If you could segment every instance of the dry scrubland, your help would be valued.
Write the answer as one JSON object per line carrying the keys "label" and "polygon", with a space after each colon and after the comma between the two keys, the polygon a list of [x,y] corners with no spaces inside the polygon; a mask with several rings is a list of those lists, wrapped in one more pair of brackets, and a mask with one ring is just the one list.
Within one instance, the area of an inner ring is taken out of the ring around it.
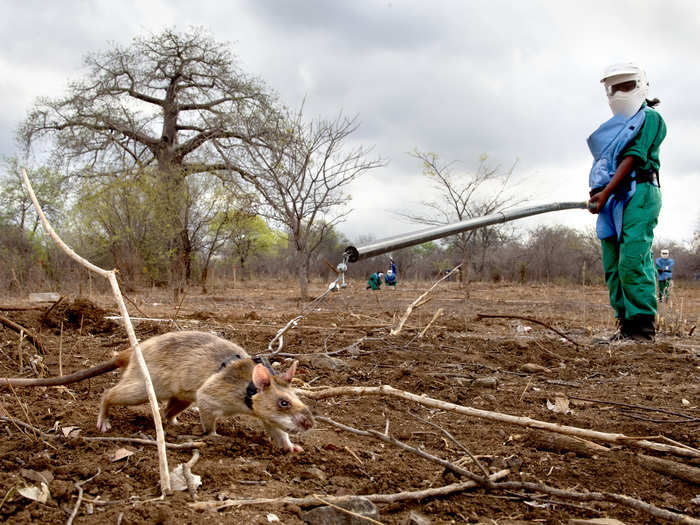
{"label": "dry scrubland", "polygon": [[[694,449],[700,448],[700,343],[697,331],[688,336],[700,313],[700,287],[677,282],[672,303],[663,309],[662,333],[654,344],[594,345],[593,337],[612,333],[613,325],[604,287],[544,286],[472,283],[466,295],[456,282],[444,282],[430,295],[432,299],[414,311],[399,334],[389,335],[390,327],[431,283],[401,282],[397,290],[364,291],[364,282],[353,278],[349,289],[331,295],[285,336],[283,353],[300,354],[299,388],[390,385],[397,389],[469,407],[628,436],[663,436]],[[218,511],[194,510],[187,490],[159,501],[158,461],[155,447],[134,442],[96,441],[95,421],[102,392],[117,381],[117,372],[66,387],[0,389],[0,465],[0,519],[10,523],[66,523],[83,491],[74,523],[268,523],[270,512],[287,524],[302,523],[308,505],[297,503],[229,507]],[[623,494],[664,510],[700,518],[700,505],[692,502],[700,486],[677,475],[657,472],[639,454],[668,459],[700,469],[700,459],[691,450],[687,457],[599,441],[607,450],[576,447],[570,442],[558,443],[539,430],[428,407],[397,397],[352,395],[307,400],[314,413],[359,429],[384,431],[387,419],[391,436],[478,474],[481,470],[467,457],[464,447],[490,472],[510,470],[504,481],[526,481],[578,492],[593,491]],[[247,498],[309,497],[315,495],[387,494],[436,488],[469,479],[445,467],[377,439],[353,434],[319,420],[313,430],[295,439],[306,449],[304,454],[286,455],[272,448],[259,424],[243,417],[220,423],[220,438],[206,442],[191,472],[203,479],[195,499],[200,502]],[[176,318],[176,322],[135,321],[140,340],[177,328],[213,331],[244,346],[252,354],[263,352],[278,330],[304,309],[293,283],[267,281],[201,295],[194,289],[186,295],[179,311],[167,291],[145,290],[129,294],[129,312],[135,317]],[[79,299],[69,296],[53,310],[2,310],[0,314],[39,335],[47,353],[37,360],[34,347],[7,326],[0,327],[0,364],[2,376],[58,375],[59,363],[65,374],[96,364],[129,344],[123,328],[102,318],[117,311],[109,295]],[[614,517],[628,524],[664,523],[663,519],[622,504],[566,499],[564,495],[538,494],[521,489],[487,491],[478,488],[449,495],[378,504],[380,523],[404,524],[413,510],[438,523],[565,523],[571,518]],[[109,437],[152,438],[154,433],[147,407],[115,409]],[[200,432],[197,413],[189,409],[166,433],[168,442],[187,441]],[[46,478],[51,498],[44,504],[21,497],[18,488],[40,485]],[[190,460],[194,451],[170,449],[170,468]],[[557,398],[568,398],[570,413],[557,413],[546,406]],[[509,318],[477,319],[477,314],[525,316],[546,324]],[[3,306],[29,306],[24,298],[3,297]],[[124,447],[134,454],[113,462],[115,452]],[[319,281],[309,289],[314,296],[326,289]],[[443,312],[420,336],[440,308]],[[39,436],[21,422],[44,432]]]}

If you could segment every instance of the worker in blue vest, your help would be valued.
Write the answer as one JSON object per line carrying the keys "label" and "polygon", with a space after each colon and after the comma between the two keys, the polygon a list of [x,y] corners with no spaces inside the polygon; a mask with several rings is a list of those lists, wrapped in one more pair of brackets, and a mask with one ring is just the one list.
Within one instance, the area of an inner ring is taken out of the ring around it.
{"label": "worker in blue vest", "polygon": [[647,100],[649,82],[643,69],[634,63],[622,63],[607,67],[602,80],[613,117],[604,123],[589,137],[588,142],[594,161],[589,177],[590,196],[589,211],[598,215],[596,230],[602,246],[602,260],[611,304],[619,325],[619,330],[610,341],[632,339],[638,341],[653,340],[655,333],[655,320],[657,305],[655,270],[651,246],[661,207],[659,148],[666,135],[666,126],[660,114],[653,108],[659,103],[658,99]]}
{"label": "worker in blue vest", "polygon": [[397,278],[397,270],[396,265],[391,258],[391,267],[387,271],[384,277],[384,281],[387,286],[392,286],[396,290]]}
{"label": "worker in blue vest", "polygon": [[669,249],[662,249],[659,257],[655,260],[658,277],[658,301],[667,302],[669,295],[672,282],[672,269],[675,263],[675,262],[669,255]]}

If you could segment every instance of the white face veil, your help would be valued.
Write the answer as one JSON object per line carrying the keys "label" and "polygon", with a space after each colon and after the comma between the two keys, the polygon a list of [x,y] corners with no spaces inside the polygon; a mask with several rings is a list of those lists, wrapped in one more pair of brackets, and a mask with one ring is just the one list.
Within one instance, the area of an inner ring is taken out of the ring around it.
{"label": "white face veil", "polygon": [[625,63],[621,64],[615,64],[606,68],[604,75],[601,81],[604,85],[610,107],[614,115],[623,115],[627,118],[632,117],[640,108],[646,99],[648,92],[648,81],[644,70],[639,66],[633,63]]}

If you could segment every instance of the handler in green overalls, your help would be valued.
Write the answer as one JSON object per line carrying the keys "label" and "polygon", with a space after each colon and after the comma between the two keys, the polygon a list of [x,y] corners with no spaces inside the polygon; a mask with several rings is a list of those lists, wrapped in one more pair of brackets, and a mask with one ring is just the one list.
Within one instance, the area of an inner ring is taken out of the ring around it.
{"label": "handler in green overalls", "polygon": [[601,81],[604,85],[613,117],[598,128],[588,139],[588,145],[594,157],[594,163],[589,177],[591,212],[598,215],[596,230],[602,246],[602,258],[611,305],[615,312],[620,329],[610,340],[653,340],[655,333],[655,318],[657,309],[656,288],[656,273],[652,252],[653,233],[661,207],[661,196],[659,184],[659,148],[666,135],[666,126],[660,114],[652,108],[659,103],[658,99],[647,100],[648,84],[645,72],[637,64],[625,63],[608,67]]}
{"label": "handler in green overalls", "polygon": [[379,290],[381,286],[383,277],[383,272],[376,272],[371,274],[368,280],[368,284],[366,289]]}

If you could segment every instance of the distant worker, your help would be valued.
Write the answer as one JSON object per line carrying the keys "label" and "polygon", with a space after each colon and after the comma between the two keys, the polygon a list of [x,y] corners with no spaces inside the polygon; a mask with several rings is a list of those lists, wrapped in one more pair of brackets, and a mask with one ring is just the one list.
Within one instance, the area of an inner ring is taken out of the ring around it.
{"label": "distant worker", "polygon": [[668,249],[662,249],[659,257],[655,260],[658,277],[658,301],[667,302],[669,295],[672,282],[672,269],[675,263],[674,259],[670,258]]}
{"label": "distant worker", "polygon": [[657,310],[656,282],[652,249],[653,234],[661,207],[661,195],[658,176],[660,166],[659,155],[660,146],[666,135],[666,126],[662,117],[653,107],[659,103],[658,99],[647,100],[648,82],[643,69],[632,62],[612,65],[606,69],[602,80],[613,117],[604,123],[589,137],[587,142],[594,159],[589,178],[590,193],[589,210],[598,216],[596,227],[597,236],[601,241],[603,266],[611,304],[619,324],[619,330],[610,340],[653,340],[655,333],[655,317]]}
{"label": "distant worker", "polygon": [[391,266],[389,270],[388,269],[384,278],[384,281],[387,286],[392,286],[396,290],[397,278],[397,270],[396,265],[391,258]]}
{"label": "distant worker", "polygon": [[379,290],[382,283],[383,273],[381,272],[376,272],[371,274],[368,280],[368,285],[365,289]]}

